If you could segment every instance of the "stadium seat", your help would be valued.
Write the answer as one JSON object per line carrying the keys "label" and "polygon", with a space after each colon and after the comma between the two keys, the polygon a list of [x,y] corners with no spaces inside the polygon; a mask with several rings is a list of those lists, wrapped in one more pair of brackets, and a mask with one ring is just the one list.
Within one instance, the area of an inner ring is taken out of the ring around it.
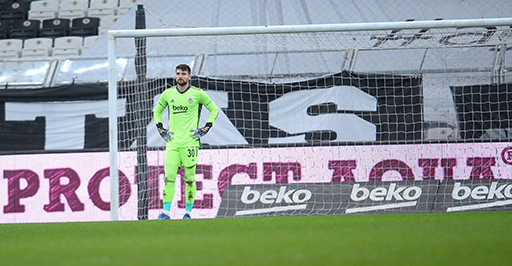
{"label": "stadium seat", "polygon": [[85,50],[91,47],[99,38],[99,36],[98,35],[94,35],[92,36],[88,36],[84,37],[83,44],[83,50]]}
{"label": "stadium seat", "polygon": [[0,20],[0,39],[8,39],[9,37],[11,26],[11,21],[9,20]]}
{"label": "stadium seat", "polygon": [[62,0],[59,4],[58,18],[67,18],[72,19],[87,16],[87,12],[89,4],[89,0]]}
{"label": "stadium seat", "polygon": [[99,26],[100,20],[100,18],[90,17],[83,17],[81,18],[77,18],[73,19],[71,25],[70,34],[68,35],[75,36],[80,36],[84,37],[85,36],[98,35]]}
{"label": "stadium seat", "polygon": [[117,0],[90,0],[90,6],[88,10],[88,16],[91,17],[95,17],[112,16],[116,15],[117,10],[118,2]]}
{"label": "stadium seat", "polygon": [[126,13],[128,11],[139,1],[137,0],[119,0],[118,15],[122,15]]}
{"label": "stadium seat", "polygon": [[21,54],[23,44],[23,40],[17,39],[3,39],[5,40],[0,40],[0,58],[5,59],[15,58],[19,58]]}
{"label": "stadium seat", "polygon": [[3,4],[2,8],[0,11],[0,19],[22,19],[24,20],[28,18],[28,11],[30,6],[29,2],[20,1],[18,2],[14,2],[10,3],[8,2]]}
{"label": "stadium seat", "polygon": [[46,1],[34,1],[30,3],[30,9],[28,12],[28,18],[31,19],[42,20],[56,18],[57,16],[58,9],[59,5],[59,1],[53,1],[50,0]]}
{"label": "stadium seat", "polygon": [[24,46],[22,50],[22,56],[23,58],[32,57],[43,57],[41,58],[49,57],[51,54],[53,43],[53,39],[51,38],[33,38],[31,39],[26,39],[24,42]]}
{"label": "stadium seat", "polygon": [[16,20],[18,21],[14,21],[12,27],[10,31],[10,38],[25,39],[38,37],[40,28],[40,21],[38,20]]}
{"label": "stadium seat", "polygon": [[100,35],[108,31],[109,28],[119,20],[119,17],[117,16],[108,16],[106,17],[101,17],[100,21],[99,30],[99,35]]}
{"label": "stadium seat", "polygon": [[83,43],[83,37],[73,36],[67,36],[65,37],[59,37],[54,39],[54,45],[53,49],[52,56],[57,57],[61,57],[76,56],[80,55]]}
{"label": "stadium seat", "polygon": [[40,32],[40,36],[43,37],[49,37],[53,38],[67,36],[69,35],[70,27],[70,19],[66,19],[56,18],[55,19],[51,19],[43,20],[42,25]]}

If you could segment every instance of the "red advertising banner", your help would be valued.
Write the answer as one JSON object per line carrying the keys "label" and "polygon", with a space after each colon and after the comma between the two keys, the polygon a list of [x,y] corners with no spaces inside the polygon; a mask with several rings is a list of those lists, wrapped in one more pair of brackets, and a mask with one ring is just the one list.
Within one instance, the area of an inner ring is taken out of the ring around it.
{"label": "red advertising banner", "polygon": [[[192,218],[216,218],[224,191],[229,184],[253,185],[261,184],[314,183],[421,180],[512,179],[512,143],[469,143],[462,144],[383,145],[367,146],[305,147],[235,149],[210,149],[200,150],[196,179],[198,188]],[[109,220],[110,196],[109,153],[77,153],[14,155],[0,156],[0,202],[1,208],[0,223],[38,222],[101,221]],[[119,219],[124,220],[136,220],[137,214],[136,153],[119,153],[120,200]],[[149,219],[155,219],[161,211],[161,201],[163,186],[163,151],[153,151],[148,153],[148,183],[150,199]],[[185,188],[182,182],[177,182],[175,198],[171,211],[171,218],[182,218],[184,211],[184,202],[181,191]]]}

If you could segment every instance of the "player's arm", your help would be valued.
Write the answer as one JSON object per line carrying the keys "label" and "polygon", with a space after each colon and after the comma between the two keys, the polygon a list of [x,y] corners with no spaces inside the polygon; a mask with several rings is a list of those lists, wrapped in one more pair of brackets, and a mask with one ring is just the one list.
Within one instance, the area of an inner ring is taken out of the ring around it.
{"label": "player's arm", "polygon": [[154,119],[158,132],[165,141],[170,141],[172,138],[172,134],[175,132],[169,131],[163,127],[162,118],[162,113],[165,109],[167,106],[167,101],[165,100],[165,96],[166,95],[162,94],[156,107],[153,113]]}
{"label": "player's arm", "polygon": [[194,138],[198,139],[202,137],[207,134],[215,122],[219,112],[219,110],[217,106],[205,92],[204,95],[204,105],[210,112],[207,122],[204,127],[196,129],[192,129],[191,131],[194,132],[190,135]]}

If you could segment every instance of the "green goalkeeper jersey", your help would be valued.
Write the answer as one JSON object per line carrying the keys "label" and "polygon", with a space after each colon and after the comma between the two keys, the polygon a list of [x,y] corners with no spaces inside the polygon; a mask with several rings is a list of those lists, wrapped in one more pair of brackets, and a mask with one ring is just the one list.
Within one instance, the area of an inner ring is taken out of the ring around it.
{"label": "green goalkeeper jersey", "polygon": [[184,92],[181,92],[174,86],[165,90],[160,97],[157,105],[154,111],[154,117],[155,123],[162,123],[162,112],[167,106],[169,110],[169,130],[173,132],[171,141],[166,144],[172,147],[180,147],[199,146],[199,140],[192,137],[192,129],[196,129],[200,127],[199,122],[201,107],[204,105],[210,112],[208,120],[213,125],[217,117],[219,110],[215,103],[211,99],[206,92],[199,88],[190,85]]}

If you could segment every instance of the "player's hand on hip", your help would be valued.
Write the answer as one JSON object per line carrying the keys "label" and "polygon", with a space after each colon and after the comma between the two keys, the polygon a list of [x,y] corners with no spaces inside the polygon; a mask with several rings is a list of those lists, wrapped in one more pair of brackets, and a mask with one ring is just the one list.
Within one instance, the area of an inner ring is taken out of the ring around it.
{"label": "player's hand on hip", "polygon": [[200,139],[202,137],[206,135],[212,126],[212,124],[211,122],[207,122],[204,127],[196,129],[192,129],[189,131],[193,132],[191,135],[192,137],[196,139]]}
{"label": "player's hand on hip", "polygon": [[157,123],[157,128],[158,132],[163,139],[167,142],[167,141],[171,141],[173,137],[170,135],[175,133],[164,128],[162,123]]}

